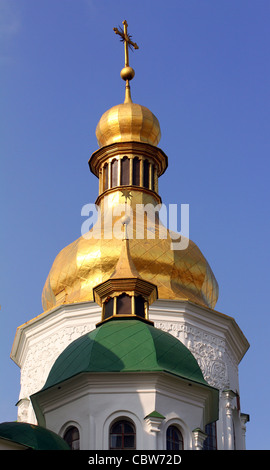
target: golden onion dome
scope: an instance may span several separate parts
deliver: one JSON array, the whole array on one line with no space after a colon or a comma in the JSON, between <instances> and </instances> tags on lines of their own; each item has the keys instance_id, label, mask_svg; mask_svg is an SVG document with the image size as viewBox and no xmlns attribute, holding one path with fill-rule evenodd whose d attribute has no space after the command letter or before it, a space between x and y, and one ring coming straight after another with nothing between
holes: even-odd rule
<instances>
[{"instance_id":1,"label":"golden onion dome","mask_svg":"<svg viewBox=\"0 0 270 470\"><path fill-rule=\"evenodd\" d=\"M101 147L120 142L138 141L157 146L161 138L161 134L159 122L156 117L147 107L134 103L131 100L115 106L105 112L102 116L96 128L96 135L99 146Z\"/></svg>"},{"instance_id":2,"label":"golden onion dome","mask_svg":"<svg viewBox=\"0 0 270 470\"><path fill-rule=\"evenodd\" d=\"M171 250L172 236L168 231L166 239L160 239L157 235L156 239L136 239L135 232L133 238L129 240L129 247L132 260L139 274L143 279L156 285L158 290L158 299L187 300L205 307L214 308L218 298L218 285L213 273L207 261L195 243L190 240L186 249L182 250ZM44 310L51 309L59 305L93 300L93 288L108 279L114 271L121 253L122 240L117 238L108 239L103 236L99 239L82 236L62 250L57 256L53 264L45 284L42 295L42 302Z\"/></svg>"},{"instance_id":3,"label":"golden onion dome","mask_svg":"<svg viewBox=\"0 0 270 470\"><path fill-rule=\"evenodd\" d=\"M125 99L124 103L115 106L105 112L102 116L96 128L96 135L99 146L101 147L120 142L138 141L150 144L155 146L159 143L161 136L159 122L155 115L146 107L132 102L130 91L130 81L135 77L135 70L129 65L128 50L129 46L138 50L138 45L131 41L131 37L127 32L127 22L123 21L124 30L119 31L118 28L114 28L115 33L121 36L121 40L125 43L125 67L121 70L120 75L126 84L125 93Z\"/></svg>"}]
</instances>

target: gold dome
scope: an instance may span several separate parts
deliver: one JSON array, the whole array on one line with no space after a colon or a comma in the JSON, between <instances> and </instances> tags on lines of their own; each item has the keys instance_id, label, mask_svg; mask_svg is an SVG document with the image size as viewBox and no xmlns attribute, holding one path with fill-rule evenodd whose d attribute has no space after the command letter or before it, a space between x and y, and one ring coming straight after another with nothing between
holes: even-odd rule
<instances>
[{"instance_id":1,"label":"gold dome","mask_svg":"<svg viewBox=\"0 0 270 470\"><path fill-rule=\"evenodd\" d=\"M218 285L213 273L207 261L197 246L190 239L188 246L185 250L171 250L171 244L172 240L166 228L167 234L167 239L160 239L158 235L159 226L156 221L149 229L152 233L157 231L155 239L136 239L136 233L129 241L130 255L139 274L143 279L156 285L158 289L158 297L162 299L187 300L206 307L214 308L218 297ZM108 279L114 271L121 251L122 240L117 238L108 239L103 235L101 239L81 237L66 247L59 253L54 262L45 284L42 295L43 310L47 310L59 305L93 300L93 288Z\"/></svg>"},{"instance_id":2,"label":"gold dome","mask_svg":"<svg viewBox=\"0 0 270 470\"><path fill-rule=\"evenodd\" d=\"M124 103L115 106L105 112L102 116L96 128L96 135L99 146L101 147L116 143L134 141L147 143L155 146L159 143L161 136L160 128L158 120L152 112L144 106L132 102L130 91L130 81L134 78L135 72L133 68L129 65L128 49L131 48L139 49L138 45L131 40L131 36L127 31L127 22L123 21L124 29L114 28L115 33L119 35L125 47L125 66L120 73L121 78L126 82L125 91L125 99Z\"/></svg>"},{"instance_id":3,"label":"gold dome","mask_svg":"<svg viewBox=\"0 0 270 470\"><path fill-rule=\"evenodd\" d=\"M152 145L157 146L160 140L161 136L159 121L151 111L146 107L129 101L115 106L105 112L102 116L96 128L96 136L100 147L106 146L117 142L122 142L137 141L151 144Z\"/></svg>"}]
</instances>

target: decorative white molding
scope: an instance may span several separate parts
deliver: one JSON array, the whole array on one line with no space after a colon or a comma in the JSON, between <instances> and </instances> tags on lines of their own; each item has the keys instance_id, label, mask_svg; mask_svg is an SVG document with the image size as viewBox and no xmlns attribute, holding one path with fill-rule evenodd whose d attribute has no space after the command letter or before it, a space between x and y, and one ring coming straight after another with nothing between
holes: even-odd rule
<instances>
[{"instance_id":1,"label":"decorative white molding","mask_svg":"<svg viewBox=\"0 0 270 470\"><path fill-rule=\"evenodd\" d=\"M250 419L248 414L241 413L240 415L241 425L242 439L243 445L243 449L246 449L246 423L249 422Z\"/></svg>"},{"instance_id":2,"label":"decorative white molding","mask_svg":"<svg viewBox=\"0 0 270 470\"><path fill-rule=\"evenodd\" d=\"M160 432L160 427L165 418L164 416L157 416L149 414L145 419L145 423L147 424L149 432L153 432L155 433Z\"/></svg>"},{"instance_id":3,"label":"decorative white molding","mask_svg":"<svg viewBox=\"0 0 270 470\"><path fill-rule=\"evenodd\" d=\"M155 326L171 334L176 337L184 343L192 353L196 359L203 373L205 380L211 385L219 389L223 389L229 386L229 381L227 367L227 359L229 356L224 339L217 335L209 334L201 329L190 325L182 321L176 322L156 321ZM235 363L234 359L231 356L230 361Z\"/></svg>"},{"instance_id":4,"label":"decorative white molding","mask_svg":"<svg viewBox=\"0 0 270 470\"><path fill-rule=\"evenodd\" d=\"M29 396L42 388L46 380L50 370L57 358L70 343L95 328L95 324L87 324L89 325L71 326L67 326L58 330L54 333L38 342L36 342L29 347L21 373L21 395L23 398Z\"/></svg>"},{"instance_id":5,"label":"decorative white molding","mask_svg":"<svg viewBox=\"0 0 270 470\"><path fill-rule=\"evenodd\" d=\"M225 436L225 449L228 450L234 450L234 434L233 415L233 411L234 405L233 403L236 396L236 394L231 390L224 390L222 394L222 397L224 401L225 421L226 425L225 426L226 431Z\"/></svg>"},{"instance_id":6,"label":"decorative white molding","mask_svg":"<svg viewBox=\"0 0 270 470\"><path fill-rule=\"evenodd\" d=\"M202 430L198 428L198 429L193 430L192 432L194 440L194 446L195 450L201 450L203 449L203 445L205 438L206 440L207 435Z\"/></svg>"},{"instance_id":7,"label":"decorative white molding","mask_svg":"<svg viewBox=\"0 0 270 470\"><path fill-rule=\"evenodd\" d=\"M87 303L64 305L43 313L37 317L18 328L16 334L11 354L11 358L21 367L21 387L18 406L18 420L23 421L34 422L32 405L29 400L30 395L40 390L45 383L50 370L55 361L60 354L68 345L79 337L94 329L101 316L101 309L93 302L87 302Z\"/></svg>"}]
</instances>

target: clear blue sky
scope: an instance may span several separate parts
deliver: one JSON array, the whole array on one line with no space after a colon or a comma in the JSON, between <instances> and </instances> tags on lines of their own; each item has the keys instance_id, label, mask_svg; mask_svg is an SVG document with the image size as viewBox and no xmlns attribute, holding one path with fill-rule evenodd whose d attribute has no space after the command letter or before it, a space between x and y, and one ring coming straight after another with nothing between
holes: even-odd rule
<instances>
[{"instance_id":1,"label":"clear blue sky","mask_svg":"<svg viewBox=\"0 0 270 470\"><path fill-rule=\"evenodd\" d=\"M0 421L16 419L16 404L19 393L19 370L9 357L17 326L42 313L41 292L54 258L61 249L79 237L82 223L81 208L84 204L94 202L98 192L98 181L88 170L88 159L97 148L95 130L98 120L105 110L124 100L124 85L119 74L123 64L123 47L112 28L127 18L130 33L141 48L129 56L136 73L132 86L132 100L150 108L159 119L162 132L160 146L168 155L170 167L160 181L160 193L164 203L190 204L190 236L207 258L219 283L220 297L215 309L235 318L251 345L239 368L242 412L249 413L251 421L247 426L247 448L252 449L269 449L269 297L270 284L269 227L270 86L270 4L269 0L137 0L133 2L118 0L0 0L1 180L1 280L0 284L1 360Z\"/></svg>"}]
</instances>

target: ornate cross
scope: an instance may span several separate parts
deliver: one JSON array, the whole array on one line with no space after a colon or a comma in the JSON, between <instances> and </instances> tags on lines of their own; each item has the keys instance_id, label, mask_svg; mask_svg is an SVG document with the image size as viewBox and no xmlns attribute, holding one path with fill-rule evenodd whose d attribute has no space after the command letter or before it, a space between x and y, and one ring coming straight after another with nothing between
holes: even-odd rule
<instances>
[{"instance_id":1,"label":"ornate cross","mask_svg":"<svg viewBox=\"0 0 270 470\"><path fill-rule=\"evenodd\" d=\"M117 28L113 28L114 32L119 35L120 35L122 43L123 41L124 43L125 57L125 67L129 67L129 60L128 49L134 47L132 48L137 49L139 48L137 44L132 41L131 38L132 37L129 33L128 35L127 29L128 25L126 20L124 20L123 23L124 29L120 28L120 30Z\"/></svg>"}]
</instances>

